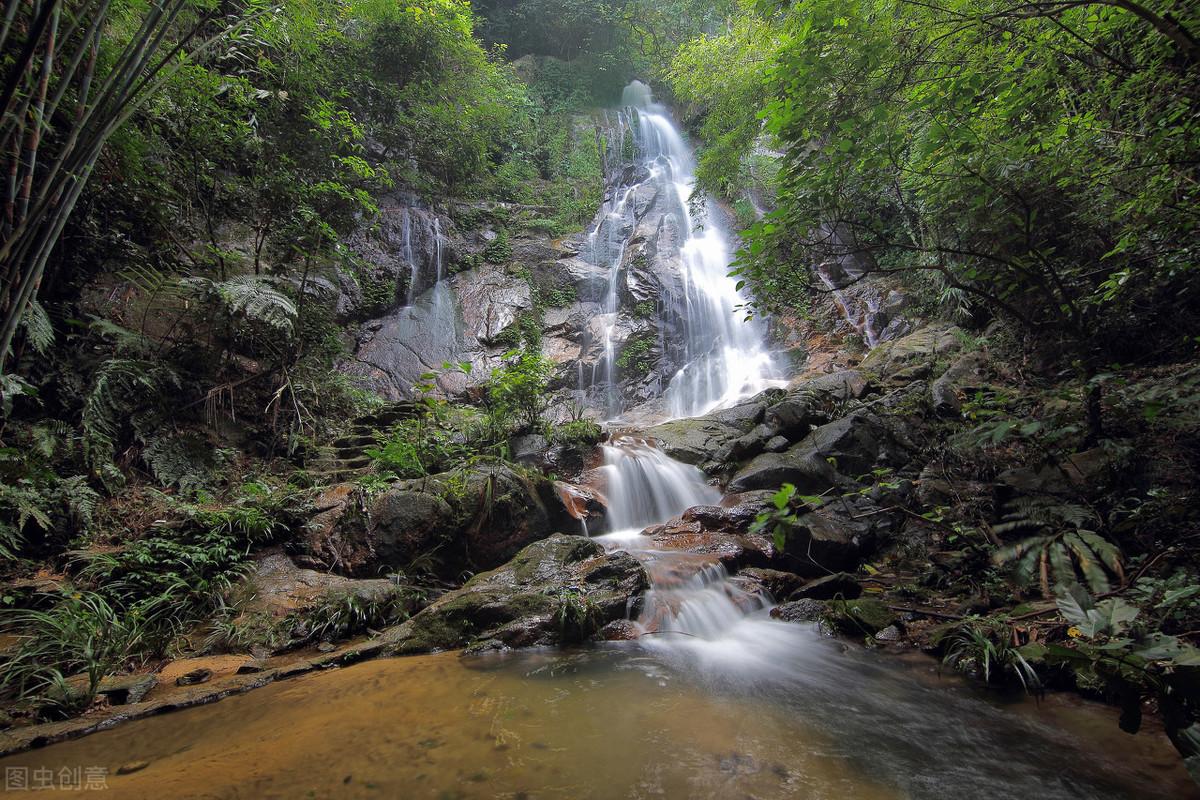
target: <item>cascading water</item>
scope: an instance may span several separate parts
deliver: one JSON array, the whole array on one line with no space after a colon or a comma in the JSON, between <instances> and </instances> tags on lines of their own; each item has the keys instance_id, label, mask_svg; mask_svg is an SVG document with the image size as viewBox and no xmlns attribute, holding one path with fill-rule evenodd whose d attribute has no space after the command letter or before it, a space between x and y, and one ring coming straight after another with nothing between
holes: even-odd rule
<instances>
[{"instance_id":1,"label":"cascading water","mask_svg":"<svg viewBox=\"0 0 1200 800\"><path fill-rule=\"evenodd\" d=\"M736 309L745 302L729 272L732 255L717 212L706 196L695 196L695 159L666 108L654 102L649 87L635 80L623 92L624 111L620 112L614 132L624 149L627 137L632 139L641 158L640 180L629 186L617 186L588 239L591 262L609 269L608 293L603 300L602 358L592 372L592 385L607 385L605 404L610 419L622 411L615 387L617 351L615 340L619 311L619 278L625 268L630 238L636 228L636 207L640 201L661 203L672 235L660 237L655 259L678 270L676 294L659 303L660 342L673 363L680 365L665 388L666 407L671 417L697 416L731 404L778 383L779 373L765 344L765 331L758 321L745 322ZM660 333L669 327L679 332L668 341Z\"/></svg>"},{"instance_id":2,"label":"cascading water","mask_svg":"<svg viewBox=\"0 0 1200 800\"><path fill-rule=\"evenodd\" d=\"M641 533L645 528L671 519L691 507L717 504L722 495L705 483L702 471L674 460L639 438L622 436L603 447L603 471L609 505L608 522L611 533L601 538L611 546L624 548L635 554L646 566L652 582L639 623L647 633L676 633L718 642L750 612L764 608L771 598L745 592L736 586L719 560L710 556L654 548L652 541Z\"/></svg>"}]
</instances>

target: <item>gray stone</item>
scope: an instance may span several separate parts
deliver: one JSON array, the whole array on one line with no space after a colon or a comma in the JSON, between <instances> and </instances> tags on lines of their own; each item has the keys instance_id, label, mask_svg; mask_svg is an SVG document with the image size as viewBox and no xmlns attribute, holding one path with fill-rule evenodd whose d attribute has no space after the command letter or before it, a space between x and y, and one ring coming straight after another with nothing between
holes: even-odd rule
<instances>
[{"instance_id":1,"label":"gray stone","mask_svg":"<svg viewBox=\"0 0 1200 800\"><path fill-rule=\"evenodd\" d=\"M145 697L158 683L158 679L155 675L144 674L136 675L112 676L103 678L98 685L97 692L107 698L111 704L116 705L132 704L141 702Z\"/></svg>"},{"instance_id":2,"label":"gray stone","mask_svg":"<svg viewBox=\"0 0 1200 800\"><path fill-rule=\"evenodd\" d=\"M808 623L821 621L827 612L826 606L821 601L813 599L802 599L781 604L771 610L770 616L783 622L796 623Z\"/></svg>"},{"instance_id":3,"label":"gray stone","mask_svg":"<svg viewBox=\"0 0 1200 800\"><path fill-rule=\"evenodd\" d=\"M729 483L728 490L735 493L759 489L777 489L784 483L794 484L801 494L821 494L838 484L838 475L832 466L812 447L797 445L784 452L770 452L759 455L736 473Z\"/></svg>"},{"instance_id":4,"label":"gray stone","mask_svg":"<svg viewBox=\"0 0 1200 800\"><path fill-rule=\"evenodd\" d=\"M983 377L986 371L986 358L980 353L968 353L959 357L942 376L936 379L930 387L934 412L942 416L957 417L961 411L961 396L981 387L984 383Z\"/></svg>"},{"instance_id":5,"label":"gray stone","mask_svg":"<svg viewBox=\"0 0 1200 800\"><path fill-rule=\"evenodd\" d=\"M556 644L593 637L609 623L626 618L627 610L635 610L649 582L641 563L623 551L607 553L601 545L585 537L556 534L524 548L510 562L497 569L476 575L460 589L449 593L401 625L382 634L386 653L401 654L465 647L473 643L494 640L508 647ZM558 621L565 604L571 604L574 622L565 628Z\"/></svg>"}]
</instances>

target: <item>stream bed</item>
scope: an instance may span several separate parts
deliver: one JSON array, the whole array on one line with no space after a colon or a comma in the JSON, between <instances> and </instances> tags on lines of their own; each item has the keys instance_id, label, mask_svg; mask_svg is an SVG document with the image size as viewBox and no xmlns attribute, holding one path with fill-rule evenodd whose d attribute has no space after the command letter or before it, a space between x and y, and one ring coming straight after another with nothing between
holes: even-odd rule
<instances>
[{"instance_id":1,"label":"stream bed","mask_svg":"<svg viewBox=\"0 0 1200 800\"><path fill-rule=\"evenodd\" d=\"M876 800L907 798L1187 798L1195 794L1162 732L1128 736L1117 730L1112 710L1063 697L1005 705L950 676L939 677L931 659L906 660L823 638L811 627L779 623L757 614L747 617L719 642L666 643L666 635L572 651L538 650L475 656L453 653L380 660L293 679L213 704L126 724L111 730L4 759L3 767L103 769L110 797L132 798L854 798ZM748 641L761 645L747 658Z\"/></svg>"}]
</instances>

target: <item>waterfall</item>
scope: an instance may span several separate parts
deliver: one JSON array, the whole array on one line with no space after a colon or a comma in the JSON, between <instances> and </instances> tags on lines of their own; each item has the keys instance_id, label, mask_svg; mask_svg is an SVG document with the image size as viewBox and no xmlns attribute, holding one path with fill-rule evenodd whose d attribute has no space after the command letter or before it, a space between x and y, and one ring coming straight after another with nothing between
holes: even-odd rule
<instances>
[{"instance_id":1,"label":"waterfall","mask_svg":"<svg viewBox=\"0 0 1200 800\"><path fill-rule=\"evenodd\" d=\"M675 461L643 440L632 437L619 437L603 447L604 464L603 469L608 505L609 528L612 532L637 534L648 526L663 522L693 506L714 504L720 500L720 493L705 483L703 473L697 468Z\"/></svg>"},{"instance_id":2,"label":"waterfall","mask_svg":"<svg viewBox=\"0 0 1200 800\"><path fill-rule=\"evenodd\" d=\"M677 269L678 276L661 275L665 302L658 303L658 332L671 328L673 336L661 339L661 350L670 350L672 363L681 365L670 378L665 389L666 407L672 417L692 417L732 404L780 382L777 368L765 344L766 330L758 320L745 322L739 308L745 301L729 274L732 252L716 209L704 195L696 195L695 158L666 108L654 102L649 86L635 80L623 91L624 110L618 114L617 136L634 135L640 162L639 180L630 186L617 185L588 236L587 253L592 263L608 268L608 291L603 300L602 356L592 371L592 386L606 386L603 404L610 420L623 411L616 387L617 327L619 320L619 279L627 267L627 249L638 222L636 206L640 200L662 204L664 223L672 237L658 245L657 259L678 265L669 267L659 264L659 270Z\"/></svg>"},{"instance_id":3,"label":"waterfall","mask_svg":"<svg viewBox=\"0 0 1200 800\"><path fill-rule=\"evenodd\" d=\"M706 483L700 469L676 461L641 439L622 435L603 448L605 481L610 533L600 538L610 546L625 548L643 561L651 578L651 588L638 624L649 633L679 633L709 641L719 640L751 612L763 608L771 602L767 596L748 593L735 585L721 562L713 556L654 549L652 540L640 534L645 528L666 521L695 506L717 504L722 495Z\"/></svg>"}]
</instances>

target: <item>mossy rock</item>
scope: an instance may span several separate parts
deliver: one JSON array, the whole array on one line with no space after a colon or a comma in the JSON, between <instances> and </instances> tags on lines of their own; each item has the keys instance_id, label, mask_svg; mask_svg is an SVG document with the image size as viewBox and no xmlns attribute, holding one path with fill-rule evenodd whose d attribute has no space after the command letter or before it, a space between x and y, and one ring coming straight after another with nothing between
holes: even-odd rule
<instances>
[{"instance_id":1,"label":"mossy rock","mask_svg":"<svg viewBox=\"0 0 1200 800\"><path fill-rule=\"evenodd\" d=\"M879 600L866 598L851 600L834 600L827 603L831 613L831 621L839 631L848 634L874 634L898 621L898 615Z\"/></svg>"}]
</instances>

